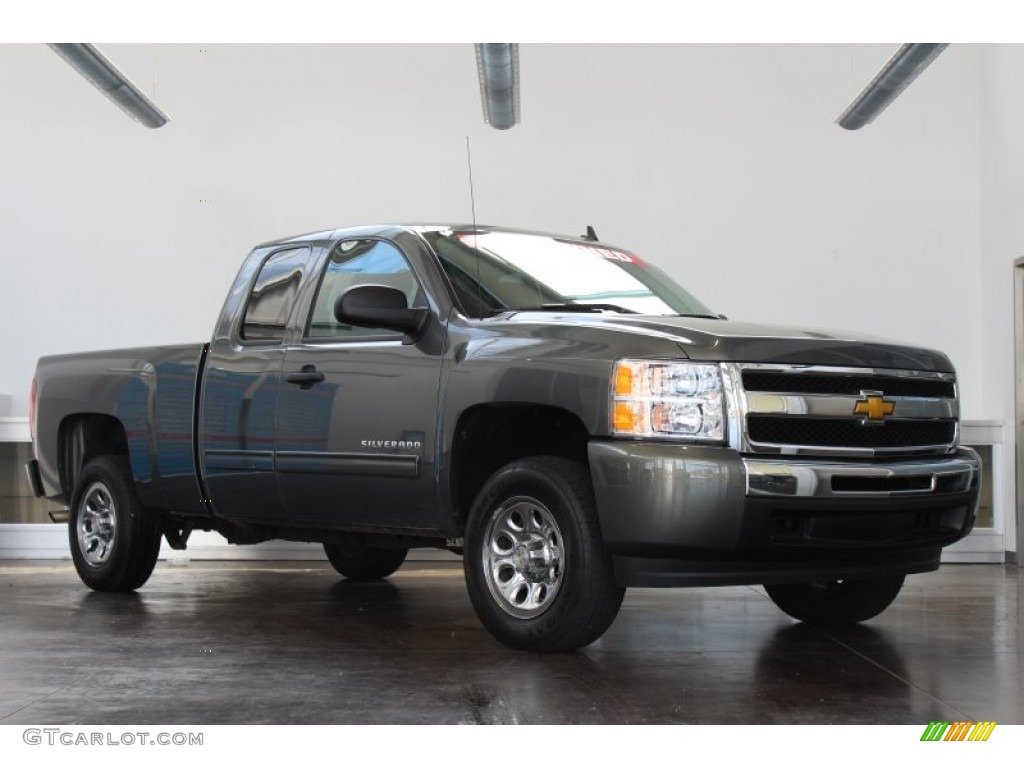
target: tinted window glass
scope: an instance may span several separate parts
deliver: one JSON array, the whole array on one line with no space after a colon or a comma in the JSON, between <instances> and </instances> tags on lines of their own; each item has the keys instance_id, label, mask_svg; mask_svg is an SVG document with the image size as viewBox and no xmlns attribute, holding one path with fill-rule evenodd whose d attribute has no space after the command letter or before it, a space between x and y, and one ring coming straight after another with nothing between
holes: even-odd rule
<instances>
[{"instance_id":1,"label":"tinted window glass","mask_svg":"<svg viewBox=\"0 0 1024 768\"><path fill-rule=\"evenodd\" d=\"M442 231L424 235L432 244L466 314L473 317L486 317L510 311L566 311L713 316L710 310L650 263L629 252L600 244L564 240L541 235L495 231L468 232Z\"/></svg>"},{"instance_id":2,"label":"tinted window glass","mask_svg":"<svg viewBox=\"0 0 1024 768\"><path fill-rule=\"evenodd\" d=\"M281 341L301 283L302 275L309 253L307 247L276 252L270 256L261 267L248 302L243 320L242 339L249 341L268 342Z\"/></svg>"},{"instance_id":3,"label":"tinted window glass","mask_svg":"<svg viewBox=\"0 0 1024 768\"><path fill-rule=\"evenodd\" d=\"M418 282L403 254L393 245L383 241L363 239L344 241L335 248L326 266L311 315L307 333L308 338L361 338L392 337L399 335L393 330L352 326L339 323L334 314L335 303L344 292L358 285L380 285L395 288L403 292L410 307L425 305Z\"/></svg>"}]
</instances>

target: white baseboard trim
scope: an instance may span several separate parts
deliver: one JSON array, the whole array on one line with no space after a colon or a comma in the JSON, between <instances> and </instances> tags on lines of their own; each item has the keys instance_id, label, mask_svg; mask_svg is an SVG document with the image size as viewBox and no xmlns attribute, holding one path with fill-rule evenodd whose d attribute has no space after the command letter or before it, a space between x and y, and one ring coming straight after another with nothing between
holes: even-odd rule
<instances>
[{"instance_id":1,"label":"white baseboard trim","mask_svg":"<svg viewBox=\"0 0 1024 768\"><path fill-rule=\"evenodd\" d=\"M183 551L172 550L164 541L159 558L166 560L257 560L318 561L326 559L321 545L313 543L274 541L242 546L229 544L217 533L197 531L191 535L187 549ZM0 524L0 559L71 559L65 524ZM1003 563L1005 558L1002 535L979 530L966 539L943 551L942 563ZM416 549L410 551L408 561L461 561L460 557L446 551L433 549Z\"/></svg>"},{"instance_id":2,"label":"white baseboard trim","mask_svg":"<svg viewBox=\"0 0 1024 768\"><path fill-rule=\"evenodd\" d=\"M943 550L942 557L942 563L1001 563L1005 562L1004 535L987 529L980 529L973 532L966 538Z\"/></svg>"},{"instance_id":3,"label":"white baseboard trim","mask_svg":"<svg viewBox=\"0 0 1024 768\"><path fill-rule=\"evenodd\" d=\"M27 418L14 418L7 416L3 413L3 405L0 401L0 441L5 442L31 442L31 437L30 430Z\"/></svg>"},{"instance_id":4,"label":"white baseboard trim","mask_svg":"<svg viewBox=\"0 0 1024 768\"><path fill-rule=\"evenodd\" d=\"M176 561L189 560L257 560L322 561L326 559L321 545L313 543L274 541L242 546L228 544L219 534L199 531L191 536L187 549L183 551L173 550L163 541L159 559ZM0 559L71 559L66 526L58 524L0 524ZM450 552L432 549L414 549L409 552L408 561L461 561L459 557Z\"/></svg>"},{"instance_id":5,"label":"white baseboard trim","mask_svg":"<svg viewBox=\"0 0 1024 768\"><path fill-rule=\"evenodd\" d=\"M996 553L992 552L950 552L944 551L941 561L944 564L1001 564L1005 562L1005 552Z\"/></svg>"},{"instance_id":6,"label":"white baseboard trim","mask_svg":"<svg viewBox=\"0 0 1024 768\"><path fill-rule=\"evenodd\" d=\"M59 559L70 558L70 553L66 526L53 524L26 524L15 523L0 525L0 559Z\"/></svg>"}]
</instances>

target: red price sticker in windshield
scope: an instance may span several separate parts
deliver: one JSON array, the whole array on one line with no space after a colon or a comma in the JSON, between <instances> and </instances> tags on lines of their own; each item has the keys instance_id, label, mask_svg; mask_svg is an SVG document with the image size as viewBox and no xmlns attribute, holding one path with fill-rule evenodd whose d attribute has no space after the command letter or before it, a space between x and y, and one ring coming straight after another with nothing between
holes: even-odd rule
<instances>
[{"instance_id":1,"label":"red price sticker in windshield","mask_svg":"<svg viewBox=\"0 0 1024 768\"><path fill-rule=\"evenodd\" d=\"M595 253L605 259L610 261L629 264L633 264L642 267L648 266L642 259L630 253L624 251L616 250L600 246L595 246L578 243L572 243L576 246L586 251Z\"/></svg>"}]
</instances>

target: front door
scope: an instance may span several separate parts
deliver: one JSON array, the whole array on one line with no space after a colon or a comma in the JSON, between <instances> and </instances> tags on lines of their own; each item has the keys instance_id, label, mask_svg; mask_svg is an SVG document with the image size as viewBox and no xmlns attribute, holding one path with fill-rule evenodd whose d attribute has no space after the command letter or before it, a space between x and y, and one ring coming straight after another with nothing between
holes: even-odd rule
<instances>
[{"instance_id":1,"label":"front door","mask_svg":"<svg viewBox=\"0 0 1024 768\"><path fill-rule=\"evenodd\" d=\"M387 240L362 239L339 242L326 262L301 342L286 349L277 412L276 468L289 524L355 530L428 529L434 517L436 417L442 349L428 344L403 344L401 334L389 330L341 325L334 316L334 303L345 290L358 285L386 285L404 291L410 306L426 306L419 281L401 251Z\"/></svg>"}]
</instances>

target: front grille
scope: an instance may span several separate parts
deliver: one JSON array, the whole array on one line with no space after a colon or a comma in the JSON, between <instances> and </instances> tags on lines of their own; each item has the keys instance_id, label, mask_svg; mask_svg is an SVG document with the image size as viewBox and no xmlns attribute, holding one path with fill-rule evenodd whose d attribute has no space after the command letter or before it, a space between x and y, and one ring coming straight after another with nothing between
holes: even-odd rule
<instances>
[{"instance_id":1,"label":"front grille","mask_svg":"<svg viewBox=\"0 0 1024 768\"><path fill-rule=\"evenodd\" d=\"M785 445L832 448L858 448L891 449L947 445L953 443L956 427L956 420L889 420L879 426L864 426L859 419L838 419L774 416L749 414L747 419L748 437L752 442Z\"/></svg>"},{"instance_id":2,"label":"front grille","mask_svg":"<svg viewBox=\"0 0 1024 768\"><path fill-rule=\"evenodd\" d=\"M758 392L839 395L858 395L863 391L881 391L887 396L943 398L952 398L956 395L953 381L907 377L835 374L829 373L785 373L747 370L742 373L744 388L749 392Z\"/></svg>"},{"instance_id":3,"label":"front grille","mask_svg":"<svg viewBox=\"0 0 1024 768\"><path fill-rule=\"evenodd\" d=\"M834 492L849 493L886 493L919 491L926 492L932 490L933 475L927 475L889 477L867 476L833 476L831 480L831 487Z\"/></svg>"}]
</instances>

